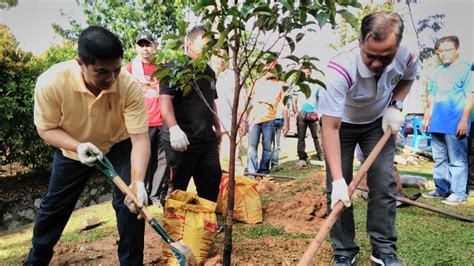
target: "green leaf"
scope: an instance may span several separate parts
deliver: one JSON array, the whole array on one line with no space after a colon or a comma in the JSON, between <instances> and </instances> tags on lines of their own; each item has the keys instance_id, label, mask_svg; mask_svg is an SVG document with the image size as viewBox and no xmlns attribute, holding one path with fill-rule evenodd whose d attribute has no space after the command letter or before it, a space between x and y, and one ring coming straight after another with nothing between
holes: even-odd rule
<instances>
[{"instance_id":1,"label":"green leaf","mask_svg":"<svg viewBox=\"0 0 474 266\"><path fill-rule=\"evenodd\" d=\"M215 1L211 0L199 0L192 8L192 9L194 12L198 12L202 9L208 6L215 5Z\"/></svg>"},{"instance_id":2,"label":"green leaf","mask_svg":"<svg viewBox=\"0 0 474 266\"><path fill-rule=\"evenodd\" d=\"M348 11L344 9L342 10L337 11L345 20L349 22L349 23L354 29L358 29L359 27L358 20L353 14Z\"/></svg>"},{"instance_id":3,"label":"green leaf","mask_svg":"<svg viewBox=\"0 0 474 266\"><path fill-rule=\"evenodd\" d=\"M298 33L295 38L296 42L300 42L303 38L305 35L304 33Z\"/></svg>"},{"instance_id":4,"label":"green leaf","mask_svg":"<svg viewBox=\"0 0 474 266\"><path fill-rule=\"evenodd\" d=\"M181 87L182 91L183 91L183 95L185 96L190 95L188 94L192 91L192 87L191 84L187 83L185 85L184 83Z\"/></svg>"},{"instance_id":5,"label":"green leaf","mask_svg":"<svg viewBox=\"0 0 474 266\"><path fill-rule=\"evenodd\" d=\"M292 9L292 5L290 4L288 0L281 0L278 2L282 3L285 11L287 10L291 10Z\"/></svg>"},{"instance_id":6,"label":"green leaf","mask_svg":"<svg viewBox=\"0 0 474 266\"><path fill-rule=\"evenodd\" d=\"M330 15L330 13L329 11L325 11L323 12L322 12L318 14L317 13L316 19L318 22L320 28L322 28L326 23L327 22Z\"/></svg>"},{"instance_id":7,"label":"green leaf","mask_svg":"<svg viewBox=\"0 0 474 266\"><path fill-rule=\"evenodd\" d=\"M285 37L286 41L287 39L288 44L290 47L291 52L294 52L295 48L295 42L289 37Z\"/></svg>"},{"instance_id":8,"label":"green leaf","mask_svg":"<svg viewBox=\"0 0 474 266\"><path fill-rule=\"evenodd\" d=\"M292 55L288 55L290 56L283 57L289 59L297 63L301 62L300 61L300 58L296 57L298 56Z\"/></svg>"},{"instance_id":9,"label":"green leaf","mask_svg":"<svg viewBox=\"0 0 474 266\"><path fill-rule=\"evenodd\" d=\"M352 6L358 8L362 8L361 2L360 4L357 0L340 0L338 1L337 1L339 5L344 6Z\"/></svg>"},{"instance_id":10,"label":"green leaf","mask_svg":"<svg viewBox=\"0 0 474 266\"><path fill-rule=\"evenodd\" d=\"M300 21L303 23L305 23L307 19L307 14L306 10L300 10Z\"/></svg>"},{"instance_id":11,"label":"green leaf","mask_svg":"<svg viewBox=\"0 0 474 266\"><path fill-rule=\"evenodd\" d=\"M299 86L301 92L303 92L306 98L309 98L311 94L311 90L308 84L304 83L301 83L297 86Z\"/></svg>"},{"instance_id":12,"label":"green leaf","mask_svg":"<svg viewBox=\"0 0 474 266\"><path fill-rule=\"evenodd\" d=\"M312 83L316 83L317 84L326 90L326 86L324 82L318 79L313 79L310 81L315 81Z\"/></svg>"},{"instance_id":13,"label":"green leaf","mask_svg":"<svg viewBox=\"0 0 474 266\"><path fill-rule=\"evenodd\" d=\"M296 73L300 71L296 69L293 69L285 73L283 79L284 77L284 81L287 81Z\"/></svg>"}]
</instances>

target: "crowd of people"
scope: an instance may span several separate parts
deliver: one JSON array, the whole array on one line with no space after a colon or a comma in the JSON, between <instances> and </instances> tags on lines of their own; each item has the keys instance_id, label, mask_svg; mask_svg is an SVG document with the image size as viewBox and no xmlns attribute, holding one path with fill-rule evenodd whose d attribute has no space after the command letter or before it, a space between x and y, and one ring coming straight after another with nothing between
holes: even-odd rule
<instances>
[{"instance_id":1,"label":"crowd of people","mask_svg":"<svg viewBox=\"0 0 474 266\"><path fill-rule=\"evenodd\" d=\"M57 64L38 77L35 93L34 121L40 138L60 149L55 152L50 184L35 223L31 249L26 263L31 265L48 264L53 254L53 248L58 241L80 195L93 171L94 161L106 155L120 175L137 195L138 201L134 203L115 188L113 203L117 218L119 236L118 255L121 264L141 265L143 261L144 221L137 219L137 209L150 202L159 206L163 205L165 197L171 190L186 190L192 176L199 196L215 202L218 196L222 173L228 169L235 76L227 60L230 51L224 47L207 66L204 74L209 77L192 80L190 92L186 94L167 79L158 80L152 76L157 67L154 61L157 42L151 33L140 33L136 41L137 56L121 72L124 50L118 37L102 27L90 26L79 35L77 59ZM404 122L403 103L417 75L418 54L402 44L404 26L401 17L395 13L377 12L363 18L358 40L340 49L327 66L325 79L326 91L317 85L311 85L309 95L278 80L272 71L276 61L264 68L262 75L252 82L251 89L241 91L238 112L239 133L236 153L238 170L252 178L257 174L268 174L281 168L279 160L282 137L289 133L291 116L296 127L298 167L307 167L306 134L308 127L314 144L315 160L326 161L328 211L340 200L347 207L329 233L334 248L334 265L352 265L359 250L355 240L354 218L347 186L352 180L354 154L357 144L366 158L389 126L395 136ZM423 129L432 135L435 189L423 195L430 198L444 198L444 203L453 205L465 202L467 198L467 183L474 187L473 143L467 137L473 133L471 122L472 64L461 61L457 52L461 42L455 35L438 39L434 48L440 61L439 68L430 83L430 106L425 114ZM396 185L392 170L396 138L392 136L368 171L367 184L370 190L368 203L367 228L373 251L370 259L381 265L402 265L397 257L395 221L396 217ZM184 51L191 60L200 57L210 38L203 27L195 26L187 33ZM242 159L243 138L247 135L247 164ZM257 153L260 141L262 145L260 160ZM301 68L309 78L311 69ZM89 157L88 151L95 153L97 157Z\"/></svg>"}]
</instances>

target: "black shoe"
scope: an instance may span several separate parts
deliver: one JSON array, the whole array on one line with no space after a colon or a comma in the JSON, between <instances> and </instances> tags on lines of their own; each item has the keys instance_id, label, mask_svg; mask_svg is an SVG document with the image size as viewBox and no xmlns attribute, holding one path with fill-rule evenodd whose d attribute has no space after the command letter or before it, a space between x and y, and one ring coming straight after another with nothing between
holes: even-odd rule
<instances>
[{"instance_id":1,"label":"black shoe","mask_svg":"<svg viewBox=\"0 0 474 266\"><path fill-rule=\"evenodd\" d=\"M378 265L387 266L401 266L404 265L400 262L395 254L389 254L383 253L373 252L370 258L372 261Z\"/></svg>"},{"instance_id":2,"label":"black shoe","mask_svg":"<svg viewBox=\"0 0 474 266\"><path fill-rule=\"evenodd\" d=\"M416 201L417 199L421 197L421 193L419 192L414 194L410 196L407 195L403 193L399 192L399 194L397 191L397 196L400 197L406 198L412 200L412 201ZM411 205L399 201L396 202L396 207L399 208L401 208L411 206Z\"/></svg>"},{"instance_id":3,"label":"black shoe","mask_svg":"<svg viewBox=\"0 0 474 266\"><path fill-rule=\"evenodd\" d=\"M333 266L350 266L354 264L355 260L355 256L351 257L353 258L347 256L341 255L335 255L334 257Z\"/></svg>"}]
</instances>

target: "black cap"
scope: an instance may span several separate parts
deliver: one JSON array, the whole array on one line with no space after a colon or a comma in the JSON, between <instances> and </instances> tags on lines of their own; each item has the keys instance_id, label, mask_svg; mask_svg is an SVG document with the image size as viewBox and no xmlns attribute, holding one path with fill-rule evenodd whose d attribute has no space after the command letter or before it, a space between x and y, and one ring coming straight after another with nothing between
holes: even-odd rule
<instances>
[{"instance_id":1,"label":"black cap","mask_svg":"<svg viewBox=\"0 0 474 266\"><path fill-rule=\"evenodd\" d=\"M147 41L151 43L155 43L153 42L155 41L153 37L150 33L146 32L143 32L141 33L137 36L136 43L138 43L143 40Z\"/></svg>"}]
</instances>

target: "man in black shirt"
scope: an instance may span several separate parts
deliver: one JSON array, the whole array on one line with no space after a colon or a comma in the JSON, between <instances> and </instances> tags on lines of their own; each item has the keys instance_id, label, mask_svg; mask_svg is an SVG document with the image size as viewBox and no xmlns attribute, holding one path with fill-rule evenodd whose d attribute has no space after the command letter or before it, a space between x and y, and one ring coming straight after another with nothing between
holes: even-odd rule
<instances>
[{"instance_id":1,"label":"man in black shirt","mask_svg":"<svg viewBox=\"0 0 474 266\"><path fill-rule=\"evenodd\" d=\"M169 86L169 82L164 78L160 84L160 97L164 126L162 138L173 188L186 191L191 176L193 176L199 197L216 202L222 173L220 165L217 146L221 133L219 120L216 114L216 106L214 101L217 97L215 85L216 80L214 71L207 65L206 70L202 74L212 78L210 80L203 78L191 81L192 90L186 95L176 86ZM201 56L203 49L210 38L204 36L205 28L198 26L191 29L187 35L186 52L190 59L195 59Z\"/></svg>"}]
</instances>

